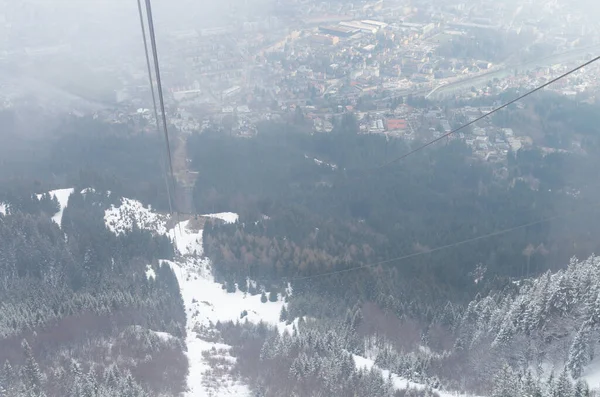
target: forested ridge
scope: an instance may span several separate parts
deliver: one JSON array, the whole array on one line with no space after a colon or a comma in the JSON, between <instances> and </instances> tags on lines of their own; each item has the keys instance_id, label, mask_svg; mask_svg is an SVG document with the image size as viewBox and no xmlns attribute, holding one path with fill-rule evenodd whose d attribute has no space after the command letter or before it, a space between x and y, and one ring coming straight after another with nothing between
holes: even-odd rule
<instances>
[{"instance_id":1,"label":"forested ridge","mask_svg":"<svg viewBox=\"0 0 600 397\"><path fill-rule=\"evenodd\" d=\"M0 390L8 396L31 396L54 395L77 396L87 395L83 390L99 390L97 395L172 395L184 386L187 364L180 338L185 337L185 314L176 278L168 266L159 266L157 260L172 257L173 249L170 240L138 229L116 236L104 226L104 210L112 199L105 193L86 189L85 193L73 192L62 216L62 229L48 217L53 211L40 210L48 195L8 197L8 215L0 215L0 311L0 360L5 363L0 383ZM173 340L165 341L155 335L153 331L164 331L174 336ZM146 274L147 265L154 262L156 278L147 279Z\"/></svg>"},{"instance_id":2,"label":"forested ridge","mask_svg":"<svg viewBox=\"0 0 600 397\"><path fill-rule=\"evenodd\" d=\"M211 131L189 136L188 155L199 174L193 195L197 213L237 212L241 218L234 224L204 218L204 248L216 277L226 291L263 295L263 301L286 300L280 320L288 324L288 333L243 321L215 325L215 340L231 346L234 372L258 395L378 395L387 396L434 395L450 389L495 396L588 396L586 383L575 380L593 360L596 341L595 309L597 260L593 258L562 270L572 257L587 258L598 249L597 191L587 182L596 165L594 132L588 130L582 147L586 155L526 149L510 155L506 164L481 163L460 141L448 140L388 167L377 167L419 144L357 133L354 116L346 113L330 134L311 135L291 124L269 122L261 125L257 136L249 140ZM0 200L8 211L0 220L0 361L7 362L0 378L0 393L15 395L95 395L175 395L184 389L188 363L184 354L185 314L177 280L171 268L157 259L173 259L173 246L168 237L136 226L116 234L106 228L104 211L125 197L138 199L159 211L166 209L158 138L86 118L65 121L60 133L39 144L40 155L19 171L18 151L6 157L0 175ZM60 209L57 200L43 192L60 187L75 187L59 226L49 219ZM536 224L496 236L454 246L458 242L528 223ZM391 374L387 379L378 369L366 370L357 363L367 359ZM421 385L407 392L394 378ZM208 361L219 367L217 351ZM520 120L500 119L507 127ZM553 362L553 370L535 367ZM146 276L150 264L156 276Z\"/></svg>"},{"instance_id":3,"label":"forested ridge","mask_svg":"<svg viewBox=\"0 0 600 397\"><path fill-rule=\"evenodd\" d=\"M172 242L166 237L136 227L117 236L106 228L104 219L105 209L120 202L124 194L140 197L159 206L166 196L156 193L164 184L156 157L160 149L155 138L133 133L131 129L113 126L89 119L66 119L54 136L36 141L36 155L24 164L21 159L29 143L27 137L6 136L4 147L13 149L3 154L0 176L0 201L7 214L0 213L0 363L0 396L142 396L175 395L184 390L188 364L184 354L185 314L176 277L167 265L159 266L158 259L173 258ZM62 214L61 226L50 219L61 209L57 199L45 192L55 187L75 187ZM155 277L147 278L148 265L153 267ZM164 332L173 336L169 340L155 333Z\"/></svg>"},{"instance_id":4,"label":"forested ridge","mask_svg":"<svg viewBox=\"0 0 600 397\"><path fill-rule=\"evenodd\" d=\"M233 280L248 277L275 281L281 278L310 277L412 254L565 213L570 215L556 222L542 223L499 236L390 264L331 277L318 277L306 283L298 282L296 288L334 292L354 303L358 300L388 300L402 315L408 302L400 297L413 296L416 312L428 313L421 309L450 300L466 302L477 293L501 285L512 277L522 277L561 267L574 254L584 257L598 249L598 243L593 237L598 231L595 211L573 211L592 204L592 197L573 197L567 193L571 187L565 177L560 182L553 171L567 155L542 156L533 151L521 151L510 159L503 177L498 177L498 167L473 161L468 148L455 141L416 154L403 163L375 170L367 169L407 150L403 141L340 132L327 135L308 135L280 125L268 125L253 140L244 140L210 133L192 136L190 145L196 168L201 170L195 193L195 203L200 212L235 210L242 216L237 225L207 225L205 229L205 249L225 278ZM526 180L535 175L542 188L533 189ZM474 283L476 271L486 271L481 283Z\"/></svg>"},{"instance_id":5,"label":"forested ridge","mask_svg":"<svg viewBox=\"0 0 600 397\"><path fill-rule=\"evenodd\" d=\"M454 139L420 152L397 164L380 168L376 166L407 152L411 147L404 141L357 134L350 114L329 134L308 134L288 124L266 123L253 140L241 139L210 131L189 138L189 153L195 169L200 171L194 194L195 205L199 212L235 211L241 215L238 223L229 225L208 221L204 230L205 253L213 260L217 277L231 290L248 288L247 278L257 281L268 290L286 294L288 282L294 291L282 316L289 321L306 316L348 327L351 336L345 348L373 358L378 365L414 382L452 390L468 390L485 395L510 396L588 395L586 382L574 383L579 375L554 356L545 355L538 360L556 363L553 381L549 372L531 371L519 354L527 350L516 344L499 345L483 335L497 335L498 329L477 332L479 344L467 344L464 334L474 326L482 327L468 310L470 300L510 293L514 280L539 276L565 267L573 255L584 259L598 250L598 214L595 204L597 190L587 177L597 162L596 156L562 152L549 153L532 146L510 155L506 164L490 164L475 160L469 148ZM549 351L560 345L574 343L567 331L553 343L543 336L538 339L538 349ZM583 147L591 153L596 140L588 131L589 138ZM477 237L512 228L511 232L483 239ZM468 239L478 239L474 242L451 246ZM250 284L249 294L261 291ZM389 259L412 256L398 262ZM450 246L434 253L428 250Z\"/></svg>"}]
</instances>

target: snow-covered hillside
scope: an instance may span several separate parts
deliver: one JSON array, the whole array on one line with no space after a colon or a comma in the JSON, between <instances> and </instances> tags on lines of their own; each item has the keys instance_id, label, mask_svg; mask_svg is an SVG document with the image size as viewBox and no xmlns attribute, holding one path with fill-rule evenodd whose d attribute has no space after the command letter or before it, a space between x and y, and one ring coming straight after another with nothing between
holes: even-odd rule
<instances>
[{"instance_id":1,"label":"snow-covered hillside","mask_svg":"<svg viewBox=\"0 0 600 397\"><path fill-rule=\"evenodd\" d=\"M167 233L166 223L167 217L156 213L152 210L150 206L146 207L139 201L126 198L123 198L119 207L113 206L105 212L105 222L107 227L113 232L117 234L123 233L132 229L134 224L141 229L150 230L163 235Z\"/></svg>"},{"instance_id":2,"label":"snow-covered hillside","mask_svg":"<svg viewBox=\"0 0 600 397\"><path fill-rule=\"evenodd\" d=\"M51 197L56 198L59 204L60 209L57 213L52 216L52 220L60 226L62 222L62 217L64 210L67 206L70 195L74 192L74 188L67 188L65 189L61 189L53 190L48 192ZM43 196L38 193L37 198L39 199Z\"/></svg>"},{"instance_id":3,"label":"snow-covered hillside","mask_svg":"<svg viewBox=\"0 0 600 397\"><path fill-rule=\"evenodd\" d=\"M174 242L178 251L182 255L202 255L203 251L202 238L202 230L196 230L196 231L189 229L190 221L186 220L177 224L175 228L169 230L168 235Z\"/></svg>"},{"instance_id":4,"label":"snow-covered hillside","mask_svg":"<svg viewBox=\"0 0 600 397\"><path fill-rule=\"evenodd\" d=\"M189 220L182 221L169 230L167 228L168 216L158 214L135 200L123 199L119 207L112 207L105 212L105 221L108 228L113 232L118 234L131 229L135 223L140 228L167 235L173 240L180 255L176 261L162 261L172 268L178 279L187 315L187 354L189 362L188 389L187 396L192 397L217 396L250 396L250 389L239 380L233 378L227 370L215 370L214 363L216 359L220 366L234 366L236 359L229 354L230 347L215 340L217 322L240 320L244 312L244 320L257 323L261 321L270 324L285 327L279 320L281 309L285 305L282 301L262 303L260 295L251 296L238 290L234 293L227 293L221 284L214 281L211 261L203 256L202 230L194 230ZM207 218L221 219L229 224L238 221L238 215L234 213L203 214ZM153 270L149 267L146 273L147 278L155 277Z\"/></svg>"},{"instance_id":5,"label":"snow-covered hillside","mask_svg":"<svg viewBox=\"0 0 600 397\"><path fill-rule=\"evenodd\" d=\"M0 214L5 215L6 215L7 211L6 204L1 202L0 203Z\"/></svg>"},{"instance_id":6,"label":"snow-covered hillside","mask_svg":"<svg viewBox=\"0 0 600 397\"><path fill-rule=\"evenodd\" d=\"M281 334L285 328L291 331L293 326L279 321L281 312L285 304L280 298L277 302L261 302L261 295L252 295L237 290L230 294L221 284L214 281L211 259L204 257L203 242L203 230L193 228L199 223L189 220L183 220L167 231L168 216L158 214L135 200L123 199L119 207L112 207L105 211L105 220L108 228L115 233L121 233L132 228L134 224L138 227L169 236L173 241L179 254L174 261L163 260L162 263L169 265L177 277L187 316L187 332L186 343L189 368L187 397L219 396L251 396L250 388L241 380L234 378L231 371L237 360L230 353L231 347L223 343L216 328L217 322L238 321L247 321L253 323L263 322L277 327ZM390 378L395 388L401 390L408 386L414 389L426 389L425 385L409 381L383 368L379 368L384 379ZM204 214L205 218L220 219L228 223L238 222L238 215L233 213ZM357 368L377 368L373 359L354 355L354 361ZM145 274L147 278L157 277L150 265ZM438 392L443 397L448 397L454 394Z\"/></svg>"},{"instance_id":7,"label":"snow-covered hillside","mask_svg":"<svg viewBox=\"0 0 600 397\"><path fill-rule=\"evenodd\" d=\"M548 272L534 279L525 280L507 289L470 303L463 317L461 328L461 338L463 343L472 349L488 345L498 358L502 354L514 357L519 352L530 361L532 367L545 368L546 375L552 371L559 373L565 365L572 376L576 379L582 375L594 387L600 386L600 363L594 360L594 351L600 347L600 268L600 257L593 256L583 261L572 259L567 269L561 270L555 273Z\"/></svg>"},{"instance_id":8,"label":"snow-covered hillside","mask_svg":"<svg viewBox=\"0 0 600 397\"><path fill-rule=\"evenodd\" d=\"M59 203L60 207L59 212L55 214L51 219L60 226L62 222L62 217L64 210L67 206L70 195L73 193L74 189L72 187L67 189L62 189L51 191L49 192L52 197L56 197Z\"/></svg>"},{"instance_id":9,"label":"snow-covered hillside","mask_svg":"<svg viewBox=\"0 0 600 397\"><path fill-rule=\"evenodd\" d=\"M253 296L237 291L233 293L227 293L212 277L210 260L206 258L202 259L196 256L187 258L182 262L168 262L177 276L187 313L187 339L188 357L190 368L190 374L188 379L189 397L217 396L246 396L250 394L250 390L244 385L227 374L218 375L211 367L208 356L214 358L214 354L218 354L222 358L234 364L236 359L228 354L230 347L221 343L213 341L214 333L214 327L217 322L234 321L241 319L243 313L248 313L243 317L252 323L262 321L274 325L279 323L279 315L284 303L280 301L261 303L259 295Z\"/></svg>"}]
</instances>

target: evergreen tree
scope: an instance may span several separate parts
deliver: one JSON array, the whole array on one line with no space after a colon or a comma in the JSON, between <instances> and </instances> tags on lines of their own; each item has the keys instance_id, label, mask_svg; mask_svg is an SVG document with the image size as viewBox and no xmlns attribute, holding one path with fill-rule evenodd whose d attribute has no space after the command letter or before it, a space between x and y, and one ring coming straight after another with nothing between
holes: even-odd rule
<instances>
[{"instance_id":1,"label":"evergreen tree","mask_svg":"<svg viewBox=\"0 0 600 397\"><path fill-rule=\"evenodd\" d=\"M24 390L27 396L36 397L41 397L45 395L42 389L43 375L34 357L30 347L26 340L23 340L22 345L25 358L25 365L22 371L23 371Z\"/></svg>"},{"instance_id":2,"label":"evergreen tree","mask_svg":"<svg viewBox=\"0 0 600 397\"><path fill-rule=\"evenodd\" d=\"M579 378L584 367L587 363L589 358L589 351L588 347L589 343L589 334L587 325L584 323L579 330L575 337L570 349L568 361L566 365L574 379L575 378Z\"/></svg>"},{"instance_id":3,"label":"evergreen tree","mask_svg":"<svg viewBox=\"0 0 600 397\"><path fill-rule=\"evenodd\" d=\"M352 329L356 330L359 327L363 320L363 316L361 308L357 306L354 312L352 320Z\"/></svg>"},{"instance_id":4,"label":"evergreen tree","mask_svg":"<svg viewBox=\"0 0 600 397\"><path fill-rule=\"evenodd\" d=\"M10 396L14 394L16 388L16 384L17 380L13 369L9 361L7 360L4 365L2 371L0 379L0 386L1 384L4 392L3 396Z\"/></svg>"},{"instance_id":5,"label":"evergreen tree","mask_svg":"<svg viewBox=\"0 0 600 397\"><path fill-rule=\"evenodd\" d=\"M506 363L497 374L494 380L494 385L492 395L492 397L514 397L518 395L519 387L519 381L517 377L511 367Z\"/></svg>"},{"instance_id":6,"label":"evergreen tree","mask_svg":"<svg viewBox=\"0 0 600 397\"><path fill-rule=\"evenodd\" d=\"M580 379L581 380L578 380L575 386L574 397L588 397L590 396L590 392L588 384L585 381Z\"/></svg>"},{"instance_id":7,"label":"evergreen tree","mask_svg":"<svg viewBox=\"0 0 600 397\"><path fill-rule=\"evenodd\" d=\"M556 383L555 379L554 372L551 372L546 381L545 386L545 390L544 395L549 397L553 397L555 389Z\"/></svg>"},{"instance_id":8,"label":"evergreen tree","mask_svg":"<svg viewBox=\"0 0 600 397\"><path fill-rule=\"evenodd\" d=\"M288 320L288 312L285 305L283 305L280 314L280 321L284 322Z\"/></svg>"},{"instance_id":9,"label":"evergreen tree","mask_svg":"<svg viewBox=\"0 0 600 397\"><path fill-rule=\"evenodd\" d=\"M266 303L268 300L267 296L264 291L261 294L261 301L262 303Z\"/></svg>"},{"instance_id":10,"label":"evergreen tree","mask_svg":"<svg viewBox=\"0 0 600 397\"><path fill-rule=\"evenodd\" d=\"M558 397L573 397L574 393L573 386L571 381L566 367L565 367L558 379L556 383L554 391L553 396Z\"/></svg>"},{"instance_id":11,"label":"evergreen tree","mask_svg":"<svg viewBox=\"0 0 600 397\"><path fill-rule=\"evenodd\" d=\"M272 290L273 291L270 291L268 300L271 302L277 302L278 298L278 295L276 291Z\"/></svg>"},{"instance_id":12,"label":"evergreen tree","mask_svg":"<svg viewBox=\"0 0 600 397\"><path fill-rule=\"evenodd\" d=\"M531 371L527 370L523 383L522 390L522 397L542 397L542 393L537 383L533 378Z\"/></svg>"}]
</instances>

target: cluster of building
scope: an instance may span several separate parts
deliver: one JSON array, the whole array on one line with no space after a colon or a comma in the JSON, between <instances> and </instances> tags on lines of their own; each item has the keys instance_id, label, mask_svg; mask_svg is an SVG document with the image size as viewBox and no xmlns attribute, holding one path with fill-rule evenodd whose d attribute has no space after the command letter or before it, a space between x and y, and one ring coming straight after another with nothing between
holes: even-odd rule
<instances>
[{"instance_id":1,"label":"cluster of building","mask_svg":"<svg viewBox=\"0 0 600 397\"><path fill-rule=\"evenodd\" d=\"M490 0L437 2L424 0L415 5L409 0L369 0L320 2L294 0L263 14L231 15L229 24L215 27L199 26L171 31L161 37L161 71L170 121L176 129L186 133L211 129L246 137L254 136L258 123L265 120L293 121L314 133L327 133L334 130L341 115L350 112L356 115L359 132L406 139L436 138L482 112L481 108L462 106L465 101L499 94L510 89L524 90L544 83L564 72L569 65L600 49L598 26L579 10L562 1L527 0L517 5ZM103 116L117 121L153 125L153 112L146 110L151 102L144 61L118 65L123 86L115 93L120 109ZM470 145L477 156L490 161L503 158L529 141L519 133L502 130L487 122L455 136ZM586 70L572 75L549 88L565 95L594 91L598 84L597 74ZM73 50L66 42L59 46L31 47L19 52L19 58L37 58ZM478 48L479 37L493 37L500 53L506 46L508 55L502 56L487 48ZM525 48L514 50L509 40L523 40ZM437 104L443 98L450 104L440 111Z\"/></svg>"}]
</instances>

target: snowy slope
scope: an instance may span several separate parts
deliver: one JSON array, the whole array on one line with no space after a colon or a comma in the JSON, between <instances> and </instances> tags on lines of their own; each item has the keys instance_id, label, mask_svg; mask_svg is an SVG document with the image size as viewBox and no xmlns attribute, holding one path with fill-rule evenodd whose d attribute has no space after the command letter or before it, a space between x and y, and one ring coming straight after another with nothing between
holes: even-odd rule
<instances>
[{"instance_id":1,"label":"snowy slope","mask_svg":"<svg viewBox=\"0 0 600 397\"><path fill-rule=\"evenodd\" d=\"M236 359L229 354L230 346L214 342L214 325L219 321L239 320L243 311L248 312L244 319L253 322L263 321L278 326L280 312L285 303L273 302L261 303L259 295L253 296L241 292L227 293L220 284L213 281L211 261L207 258L203 258L202 232L188 229L189 222L185 220L169 231L169 236L175 237L177 248L182 255L186 255L180 262L166 261L176 274L185 306L187 318L187 354L189 362L188 389L187 397L221 396L242 397L252 394L247 386L234 379L225 371L214 371L209 360L216 357L233 366ZM228 222L237 222L237 213L206 214L206 217L222 219Z\"/></svg>"},{"instance_id":2,"label":"snowy slope","mask_svg":"<svg viewBox=\"0 0 600 397\"><path fill-rule=\"evenodd\" d=\"M210 260L206 258L188 257L185 262L163 261L169 264L177 276L185 306L187 317L187 338L186 342L188 349L189 371L188 384L189 390L187 397L202 397L211 395L226 396L250 396L250 390L244 385L234 380L228 375L220 374L216 380L206 356L216 350L220 356L230 359L235 364L235 359L228 354L229 346L210 341L213 334L211 330L218 321L239 320L243 311L249 313L243 318L255 323L262 321L274 325L279 325L279 317L283 302L271 302L261 303L259 295L253 296L238 291L234 293L228 293L223 289L221 284L215 282L212 276Z\"/></svg>"},{"instance_id":3,"label":"snowy slope","mask_svg":"<svg viewBox=\"0 0 600 397\"><path fill-rule=\"evenodd\" d=\"M217 219L221 219L227 223L236 223L239 217L238 214L230 212L222 212L224 213L206 214L202 216L205 217Z\"/></svg>"},{"instance_id":4,"label":"snowy slope","mask_svg":"<svg viewBox=\"0 0 600 397\"><path fill-rule=\"evenodd\" d=\"M62 217L64 210L67 206L70 195L74 192L74 188L63 189L53 190L48 192L51 197L56 198L60 206L60 210L52 217L52 220L60 226L62 222ZM38 193L37 198L40 199L42 195Z\"/></svg>"},{"instance_id":5,"label":"snowy slope","mask_svg":"<svg viewBox=\"0 0 600 397\"><path fill-rule=\"evenodd\" d=\"M251 322L257 323L261 321L278 326L280 313L284 303L279 301L262 303L259 295L252 296L238 290L234 293L228 293L223 289L221 284L214 282L211 272L210 260L191 258L184 263L166 261L171 267L177 276L188 315L188 321L193 321L194 325L209 326L218 321L222 322L231 320L235 321L239 319L242 312L246 310L249 314L243 318Z\"/></svg>"},{"instance_id":6,"label":"snowy slope","mask_svg":"<svg viewBox=\"0 0 600 397\"><path fill-rule=\"evenodd\" d=\"M189 221L179 222L174 228L167 230L168 217L157 214L138 201L124 198L119 207L113 207L105 211L105 221L108 228L113 232L118 234L131 229L135 223L140 228L167 235L173 240L181 256L177 261L160 261L172 268L178 280L184 302L187 318L187 336L186 340L189 368L187 397L223 396L243 397L252 395L249 388L231 375L227 369L233 366L237 360L229 353L231 347L215 341L219 333L213 328L218 321L239 320L243 311L248 312L244 319L257 323L261 321L284 328L285 324L278 321L284 302L261 303L260 295L252 296L241 292L227 293L219 283L215 282L212 273L212 264L208 258L203 258L203 249L202 230L191 230ZM228 223L238 222L238 214L226 212L222 213L202 215L208 218L220 219ZM150 265L146 270L146 278L156 277ZM214 359L219 361L218 369L214 363ZM170 335L158 335L168 339Z\"/></svg>"},{"instance_id":7,"label":"snowy slope","mask_svg":"<svg viewBox=\"0 0 600 397\"><path fill-rule=\"evenodd\" d=\"M393 385L396 390L404 390L408 388L420 390L427 388L422 384L410 381L394 373L390 374L390 370L382 369L375 365L373 360L357 355L353 354L354 361L357 368L369 370L374 367L381 370L383 380L385 379L391 378ZM476 396L461 394L454 392L447 392L434 389L441 397L476 397Z\"/></svg>"},{"instance_id":8,"label":"snowy slope","mask_svg":"<svg viewBox=\"0 0 600 397\"><path fill-rule=\"evenodd\" d=\"M194 254L199 255L203 255L203 249L202 230L195 231L188 229L189 221L184 221L177 224L177 226L168 232L169 237L175 242L177 249L181 255L190 255Z\"/></svg>"},{"instance_id":9,"label":"snowy slope","mask_svg":"<svg viewBox=\"0 0 600 397\"><path fill-rule=\"evenodd\" d=\"M62 221L63 210L67 207L69 197L74 191L73 187L68 189L63 189L51 191L49 192L52 197L56 197L59 203L61 208L58 213L53 216L52 219L55 222L60 226Z\"/></svg>"},{"instance_id":10,"label":"snowy slope","mask_svg":"<svg viewBox=\"0 0 600 397\"><path fill-rule=\"evenodd\" d=\"M141 202L127 198L123 198L119 207L111 206L111 208L105 211L104 219L108 229L117 234L132 230L134 224L141 229L150 230L163 235L167 233L166 224L167 217L156 213L150 207L146 208Z\"/></svg>"},{"instance_id":11,"label":"snowy slope","mask_svg":"<svg viewBox=\"0 0 600 397\"><path fill-rule=\"evenodd\" d=\"M0 203L0 214L5 215L6 215L7 211L6 204L1 202Z\"/></svg>"}]
</instances>

